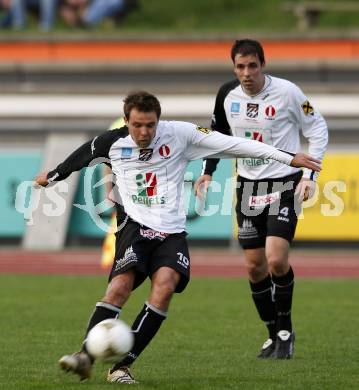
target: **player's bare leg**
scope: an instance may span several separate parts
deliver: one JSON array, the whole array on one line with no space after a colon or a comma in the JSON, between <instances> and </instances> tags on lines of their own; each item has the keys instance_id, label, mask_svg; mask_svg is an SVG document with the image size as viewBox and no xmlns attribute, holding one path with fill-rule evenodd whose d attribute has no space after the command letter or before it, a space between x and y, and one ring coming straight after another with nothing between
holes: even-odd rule
<instances>
[{"instance_id":1,"label":"player's bare leg","mask_svg":"<svg viewBox=\"0 0 359 390\"><path fill-rule=\"evenodd\" d=\"M245 266L248 274L249 280L253 283L257 283L264 279L263 278L267 276L269 272L268 265L265 254L265 248L257 248L255 249L248 249L244 250L245 258Z\"/></svg>"},{"instance_id":2,"label":"player's bare leg","mask_svg":"<svg viewBox=\"0 0 359 390\"><path fill-rule=\"evenodd\" d=\"M272 291L272 283L264 248L257 248L255 249L248 249L244 250L245 258L245 263L249 278L250 285L252 293L252 297L260 317L267 327L269 335L267 340L264 343L258 356L261 359L270 358L275 349L276 331L275 321L276 319L275 305L273 300Z\"/></svg>"},{"instance_id":3,"label":"player's bare leg","mask_svg":"<svg viewBox=\"0 0 359 390\"><path fill-rule=\"evenodd\" d=\"M67 372L72 372L80 376L80 380L84 380L90 377L92 365L94 360L88 353L86 349L86 337L89 331L97 324L105 319L118 317L121 311L121 307L125 304L131 293L135 277L135 271L131 269L124 273L116 276L112 279L108 286L105 294L101 301L97 302L95 309L89 321L84 342L81 351L70 355L65 355L59 360L59 364L62 369Z\"/></svg>"},{"instance_id":4,"label":"player's bare leg","mask_svg":"<svg viewBox=\"0 0 359 390\"><path fill-rule=\"evenodd\" d=\"M124 273L118 275L113 278L110 282L108 286L104 296L101 301L115 306L122 307L127 301L130 295L133 288L135 277L135 269L130 269Z\"/></svg>"},{"instance_id":5,"label":"player's bare leg","mask_svg":"<svg viewBox=\"0 0 359 390\"><path fill-rule=\"evenodd\" d=\"M150 342L159 329L163 321L167 316L167 311L172 297L180 278L180 274L171 268L167 267L161 267L153 274L150 295L148 300L134 322L132 328L135 336L135 340L133 348L124 359L114 365L114 367L109 371L107 381L131 384L136 383L129 369L131 365Z\"/></svg>"},{"instance_id":6,"label":"player's bare leg","mask_svg":"<svg viewBox=\"0 0 359 390\"><path fill-rule=\"evenodd\" d=\"M266 255L275 291L274 295L277 315L276 328L277 335L276 340L276 345L273 357L277 359L289 359L293 356L294 348L295 335L292 329L291 314L293 290L294 286L294 274L289 262L289 242L281 237L272 236L268 236L266 243Z\"/></svg>"},{"instance_id":7,"label":"player's bare leg","mask_svg":"<svg viewBox=\"0 0 359 390\"><path fill-rule=\"evenodd\" d=\"M266 245L265 252L268 263L269 270L271 274L278 276L282 276L286 274L290 269L289 260L289 252L290 246L288 241L280 237L272 236L268 236L266 240Z\"/></svg>"}]
</instances>

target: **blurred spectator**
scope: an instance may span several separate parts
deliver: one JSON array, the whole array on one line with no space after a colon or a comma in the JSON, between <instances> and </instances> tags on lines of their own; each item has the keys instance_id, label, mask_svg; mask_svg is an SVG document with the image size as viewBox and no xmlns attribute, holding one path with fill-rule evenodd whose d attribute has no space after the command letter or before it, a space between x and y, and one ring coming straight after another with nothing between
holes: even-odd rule
<instances>
[{"instance_id":1,"label":"blurred spectator","mask_svg":"<svg viewBox=\"0 0 359 390\"><path fill-rule=\"evenodd\" d=\"M122 11L125 7L125 0L92 0L89 5L86 9L83 15L83 21L85 25L90 27L99 24L104 18L113 16Z\"/></svg>"},{"instance_id":2,"label":"blurred spectator","mask_svg":"<svg viewBox=\"0 0 359 390\"><path fill-rule=\"evenodd\" d=\"M116 24L122 21L127 14L138 6L139 0L0 0L0 6L4 11L0 20L0 28L6 28L13 27L16 29L21 29L25 27L27 19L28 13L36 13L40 20L39 25L42 30L47 31L51 30L55 21L58 8L62 18L66 24L72 27L92 27L98 25L104 18L112 18Z\"/></svg>"},{"instance_id":3,"label":"blurred spectator","mask_svg":"<svg viewBox=\"0 0 359 390\"><path fill-rule=\"evenodd\" d=\"M8 0L7 2L9 6L11 22L10 22L15 29L21 29L25 27L28 13L35 11L39 16L39 26L41 30L45 31L49 31L53 26L56 17L58 2L58 0Z\"/></svg>"},{"instance_id":4,"label":"blurred spectator","mask_svg":"<svg viewBox=\"0 0 359 390\"><path fill-rule=\"evenodd\" d=\"M75 27L81 27L83 24L82 20L83 18L83 14L89 2L88 0L62 0L60 4L60 14L62 18L68 26Z\"/></svg>"},{"instance_id":5,"label":"blurred spectator","mask_svg":"<svg viewBox=\"0 0 359 390\"><path fill-rule=\"evenodd\" d=\"M12 25L12 14L11 16L10 6L11 0L0 0L0 11L2 11L0 22L0 28L10 28Z\"/></svg>"},{"instance_id":6,"label":"blurred spectator","mask_svg":"<svg viewBox=\"0 0 359 390\"><path fill-rule=\"evenodd\" d=\"M122 10L117 13L114 16L113 14L113 18L116 24L120 24L127 15L128 14L132 11L139 7L139 0L124 0L125 5Z\"/></svg>"},{"instance_id":7,"label":"blurred spectator","mask_svg":"<svg viewBox=\"0 0 359 390\"><path fill-rule=\"evenodd\" d=\"M92 27L97 25L104 19L110 17L117 22L123 18L130 11L138 6L138 0L63 0L60 11L62 17L67 24L73 27Z\"/></svg>"}]
</instances>

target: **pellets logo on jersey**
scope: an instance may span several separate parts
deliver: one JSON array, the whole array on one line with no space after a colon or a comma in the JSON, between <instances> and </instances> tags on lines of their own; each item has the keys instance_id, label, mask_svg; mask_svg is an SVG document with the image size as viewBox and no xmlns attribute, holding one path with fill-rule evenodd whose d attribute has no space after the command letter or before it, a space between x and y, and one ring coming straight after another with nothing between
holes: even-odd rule
<instances>
[{"instance_id":1,"label":"pellets logo on jersey","mask_svg":"<svg viewBox=\"0 0 359 390\"><path fill-rule=\"evenodd\" d=\"M144 162L149 161L152 157L153 153L153 149L151 148L147 148L143 149L140 149L139 156L139 160Z\"/></svg>"},{"instance_id":2,"label":"pellets logo on jersey","mask_svg":"<svg viewBox=\"0 0 359 390\"><path fill-rule=\"evenodd\" d=\"M136 176L136 181L138 193L139 196L152 196L157 195L157 178L156 174L151 172L148 172L144 174L141 173L137 175Z\"/></svg>"},{"instance_id":3,"label":"pellets logo on jersey","mask_svg":"<svg viewBox=\"0 0 359 390\"><path fill-rule=\"evenodd\" d=\"M274 120L276 112L275 108L273 107L275 106L270 105L265 108L265 112L266 118L264 119L270 120Z\"/></svg>"},{"instance_id":4,"label":"pellets logo on jersey","mask_svg":"<svg viewBox=\"0 0 359 390\"><path fill-rule=\"evenodd\" d=\"M264 142L263 137L263 136L260 132L256 131L246 131L245 134L245 138L258 141L260 142Z\"/></svg>"},{"instance_id":5,"label":"pellets logo on jersey","mask_svg":"<svg viewBox=\"0 0 359 390\"><path fill-rule=\"evenodd\" d=\"M198 126L197 125L196 130L197 130L205 134L208 134L212 131L209 129L204 127Z\"/></svg>"},{"instance_id":6,"label":"pellets logo on jersey","mask_svg":"<svg viewBox=\"0 0 359 390\"><path fill-rule=\"evenodd\" d=\"M246 113L247 117L251 118L255 118L258 117L259 105L260 104L251 103L247 103L247 108Z\"/></svg>"},{"instance_id":7,"label":"pellets logo on jersey","mask_svg":"<svg viewBox=\"0 0 359 390\"><path fill-rule=\"evenodd\" d=\"M314 113L314 109L313 107L307 99L301 106L305 115L312 115L313 117Z\"/></svg>"},{"instance_id":8,"label":"pellets logo on jersey","mask_svg":"<svg viewBox=\"0 0 359 390\"><path fill-rule=\"evenodd\" d=\"M164 145L161 145L159 149L159 153L161 157L161 158L166 159L170 158L170 149L168 145L162 144Z\"/></svg>"},{"instance_id":9,"label":"pellets logo on jersey","mask_svg":"<svg viewBox=\"0 0 359 390\"><path fill-rule=\"evenodd\" d=\"M134 203L138 204L142 204L150 207L155 204L162 205L166 203L166 196L157 196L157 175L152 172L147 172L144 174L140 173L136 175L137 195L132 195L132 199Z\"/></svg>"}]
</instances>

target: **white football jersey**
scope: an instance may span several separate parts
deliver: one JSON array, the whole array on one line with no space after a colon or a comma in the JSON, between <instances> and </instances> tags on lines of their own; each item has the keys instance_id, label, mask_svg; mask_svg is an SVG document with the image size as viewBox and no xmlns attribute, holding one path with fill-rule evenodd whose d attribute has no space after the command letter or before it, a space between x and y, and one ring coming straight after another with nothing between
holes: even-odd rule
<instances>
[{"instance_id":1,"label":"white football jersey","mask_svg":"<svg viewBox=\"0 0 359 390\"><path fill-rule=\"evenodd\" d=\"M289 152L296 153L301 150L300 137L300 131L309 142L308 154L322 161L328 141L328 132L326 123L322 116L311 104L308 99L298 87L290 81L266 75L264 88L256 96L250 96L245 93L237 80L224 84L218 92L212 123L212 128L225 134L256 140ZM298 171L298 168L286 166L270 159L254 158L237 158L237 171L240 176L252 180L280 178L290 175ZM304 177L315 179L316 175L313 171L304 169ZM215 168L214 164L214 169L209 166L203 172L212 174Z\"/></svg>"},{"instance_id":2,"label":"white football jersey","mask_svg":"<svg viewBox=\"0 0 359 390\"><path fill-rule=\"evenodd\" d=\"M147 148L139 148L128 132L127 127L106 132L83 145L53 171L49 172L48 177L49 181L62 180L74 171L86 166L92 161L101 162L101 158L107 158L115 177L116 183L125 211L133 220L154 230L166 233L177 233L185 230L184 175L189 161L210 156L231 158L235 157L268 159L272 158L285 164L290 164L293 158L290 154L283 152L263 143L242 138L232 137L186 122L170 121L159 121L154 138Z\"/></svg>"}]
</instances>

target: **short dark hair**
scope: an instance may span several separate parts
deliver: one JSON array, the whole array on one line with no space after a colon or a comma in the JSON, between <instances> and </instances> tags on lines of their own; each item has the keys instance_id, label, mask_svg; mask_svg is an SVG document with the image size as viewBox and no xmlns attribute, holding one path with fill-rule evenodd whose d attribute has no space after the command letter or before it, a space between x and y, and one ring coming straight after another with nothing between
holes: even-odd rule
<instances>
[{"instance_id":1,"label":"short dark hair","mask_svg":"<svg viewBox=\"0 0 359 390\"><path fill-rule=\"evenodd\" d=\"M258 41L249 39L244 39L240 40L236 40L233 45L231 51L231 57L234 64L236 54L239 54L243 56L252 55L257 55L259 60L262 66L265 62L264 51L262 46Z\"/></svg>"},{"instance_id":2,"label":"short dark hair","mask_svg":"<svg viewBox=\"0 0 359 390\"><path fill-rule=\"evenodd\" d=\"M129 119L130 113L133 108L135 108L139 111L144 112L155 112L159 120L161 113L161 108L159 100L153 95L145 91L137 91L129 94L124 100L124 114L127 120Z\"/></svg>"}]
</instances>

